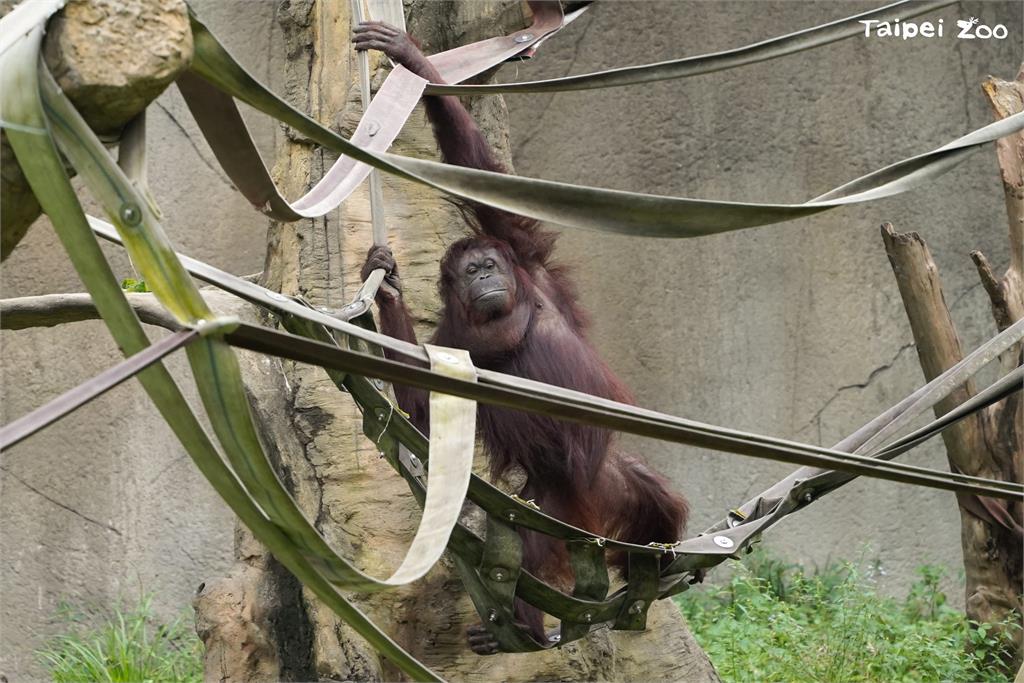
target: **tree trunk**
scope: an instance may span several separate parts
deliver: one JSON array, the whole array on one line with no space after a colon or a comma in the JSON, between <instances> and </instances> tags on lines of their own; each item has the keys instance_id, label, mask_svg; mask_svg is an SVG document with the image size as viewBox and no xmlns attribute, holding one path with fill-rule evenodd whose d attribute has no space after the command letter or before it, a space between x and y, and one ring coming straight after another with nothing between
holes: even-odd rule
<instances>
[{"instance_id":1,"label":"tree trunk","mask_svg":"<svg viewBox=\"0 0 1024 683\"><path fill-rule=\"evenodd\" d=\"M966 586L966 615L974 621L993 623L1010 618L1020 623L1024 582L1022 508L1020 501L1005 502L976 496L958 495ZM957 330L944 299L939 272L923 239L917 233L899 234L888 223L882 227L882 236L904 303L926 379L931 380L962 359L963 353ZM942 433L951 469L970 475L1020 482L1024 469L1024 403L1019 392L975 414ZM1004 330L1024 315L1024 134L1018 133L997 142L997 156L1001 170L1009 219L1009 266L1003 277L996 277L986 258L978 251L971 254L990 299L997 329ZM983 85L998 119L1024 110L1024 70L1015 83L991 79ZM934 408L937 416L945 413L977 393L972 380ZM1014 629L1008 633L1014 644L1013 662L1007 662L1008 673L1020 665L1022 630ZM1002 357L1003 372L1022 364L1022 347L1019 343Z\"/></svg>"},{"instance_id":2,"label":"tree trunk","mask_svg":"<svg viewBox=\"0 0 1024 683\"><path fill-rule=\"evenodd\" d=\"M398 563L411 539L421 512L403 483L361 433L358 410L320 369L285 362L286 385L278 391L253 379L251 387L270 453L279 459L280 472L306 514L336 548L374 576L387 575ZM673 603L664 600L652 607L646 633L600 631L564 648L536 654L480 657L468 651L464 630L479 621L450 560L446 559L425 578L406 588L351 599L421 661L449 680L719 680ZM238 529L237 566L228 577L207 583L195 601L207 652L207 681L292 679L395 680L400 675L309 593L280 571L243 528ZM263 284L286 293L302 295L319 307L340 308L357 292L359 271L372 240L366 184L337 211L324 218L270 226ZM350 136L361 114L355 59L349 45L349 3L290 0L279 9L290 60L285 80L289 100L322 122ZM384 175L383 184L390 243L401 266L407 301L419 317L418 334L427 337L439 311L436 290L439 258L449 244L466 233L459 213L435 191ZM430 53L526 26L521 2L463 2L458 4L416 1L407 6L410 30ZM278 153L275 176L292 198L306 191L334 159L290 130ZM500 96L473 101L472 112L504 161L509 164L507 112ZM436 159L434 138L419 107L392 148L398 153ZM370 55L376 86L384 77L380 56Z\"/></svg>"}]
</instances>

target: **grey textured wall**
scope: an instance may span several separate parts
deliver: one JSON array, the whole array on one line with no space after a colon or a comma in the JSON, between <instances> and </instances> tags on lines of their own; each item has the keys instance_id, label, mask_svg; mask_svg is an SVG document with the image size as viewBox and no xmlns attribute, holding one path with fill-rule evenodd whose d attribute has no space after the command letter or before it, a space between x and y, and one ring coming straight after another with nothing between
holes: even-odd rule
<instances>
[{"instance_id":1,"label":"grey textured wall","mask_svg":"<svg viewBox=\"0 0 1024 683\"><path fill-rule=\"evenodd\" d=\"M223 574L231 563L233 521L229 511L198 472L137 384L129 382L1 456L0 490L0 672L14 681L40 675L30 653L49 635L67 628L54 618L59 600L106 607L120 598L133 605L141 593L155 592L154 607L160 615L171 616L183 611L201 580ZM266 223L229 184L198 132L180 96L173 87L149 109L150 179L154 194L166 213L165 227L182 250L240 275L261 270L265 248ZM89 322L61 328L0 333L0 366L2 370L2 422L8 422L116 363L120 356L103 324ZM256 74L273 82L280 55L272 2L210 0L192 3L233 52ZM83 289L47 220L41 218L0 270L0 288L3 298ZM272 160L276 124L254 115L250 119L266 159ZM119 248L107 250L119 276L132 277L131 267ZM187 364L175 357L169 365L177 377L187 377ZM190 379L182 384L192 401L199 400Z\"/></svg>"},{"instance_id":2,"label":"grey textured wall","mask_svg":"<svg viewBox=\"0 0 1024 683\"><path fill-rule=\"evenodd\" d=\"M923 233L934 252L968 348L992 333L986 301L966 254L980 248L998 263L1006 256L1005 221L994 155L982 152L936 184L908 195L778 226L689 241L660 241L566 231L557 253L575 267L585 302L593 313L595 342L634 389L641 404L696 419L821 444L832 444L922 382L908 327L876 229L883 220ZM985 74L1012 77L1021 61L1022 22L1020 2L966 3L942 12L949 29L956 17L973 16L1011 28L1005 41L891 41L857 38L800 56L689 80L585 93L509 96L518 173L636 191L738 200L800 201L891 161L930 149L990 120L978 86ZM55 626L49 621L61 597L102 603L153 589L160 612L171 613L185 605L199 581L223 571L230 559L231 519L135 385L127 385L3 456L0 507L0 671L14 677L32 670L29 652ZM736 46L869 8L869 2L604 2L546 46L534 62L505 67L505 76L525 79L663 59ZM830 557L883 559L887 589L900 591L923 561L959 567L959 526L952 496L878 481L854 483L772 531L764 544L789 559L822 562ZM152 111L150 176L170 233L184 251L238 274L262 267L265 223L230 187L200 139L177 93L169 91ZM117 353L101 325L82 322L67 329L1 333L4 423L114 363ZM626 442L668 472L693 501L696 531L788 472L791 467L631 438ZM197 8L246 65L273 84L282 58L270 0L205 0ZM3 297L81 289L48 225L41 221L1 270ZM944 466L941 446L933 445L906 458L919 465ZM262 148L270 153L277 127L254 116ZM112 249L120 274L131 275L125 258Z\"/></svg>"},{"instance_id":3,"label":"grey textured wall","mask_svg":"<svg viewBox=\"0 0 1024 683\"><path fill-rule=\"evenodd\" d=\"M987 302L967 253L976 248L1007 262L1006 221L995 154L985 150L929 187L895 198L780 225L691 240L657 240L565 230L557 253L575 268L584 300L595 316L594 336L615 369L631 382L640 404L701 421L830 446L923 383L905 314L879 236L879 223L891 220L900 231L920 230L933 251L967 349L994 333ZM1023 58L1020 2L965 2L937 13L946 23L945 39L909 41L858 38L778 60L687 80L589 92L508 96L517 174L633 191L728 200L799 202L890 162L929 150L992 120L978 85L987 74L1013 79ZM528 80L727 49L876 7L864 2L628 2L602 3L545 46L538 60L518 66L518 79ZM858 481L769 531L763 545L790 560L882 558L887 589L901 592L920 563L944 564L953 570L947 585L961 601L959 521L953 495L878 481ZM631 438L626 442L665 470L692 499L696 532L792 470L790 466ZM959 41L949 35L956 17L1006 24L1011 35L1004 41ZM909 463L945 468L944 451L938 442L904 457Z\"/></svg>"}]
</instances>

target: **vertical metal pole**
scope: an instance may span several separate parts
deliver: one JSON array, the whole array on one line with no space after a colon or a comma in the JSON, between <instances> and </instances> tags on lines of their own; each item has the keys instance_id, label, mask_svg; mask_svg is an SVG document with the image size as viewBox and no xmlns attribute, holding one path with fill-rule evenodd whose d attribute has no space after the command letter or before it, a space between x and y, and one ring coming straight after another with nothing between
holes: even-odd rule
<instances>
[{"instance_id":1,"label":"vertical metal pole","mask_svg":"<svg viewBox=\"0 0 1024 683\"><path fill-rule=\"evenodd\" d=\"M383 198L381 179L377 170L372 170L368 177L373 244L383 246L387 244L387 229L384 217ZM371 91L369 69L369 61L367 52L361 50L357 55L360 78L361 96L364 113L369 108ZM367 15L363 10L361 0L352 0L352 11L353 21L357 23L365 20ZM372 135L374 122L368 121Z\"/></svg>"}]
</instances>

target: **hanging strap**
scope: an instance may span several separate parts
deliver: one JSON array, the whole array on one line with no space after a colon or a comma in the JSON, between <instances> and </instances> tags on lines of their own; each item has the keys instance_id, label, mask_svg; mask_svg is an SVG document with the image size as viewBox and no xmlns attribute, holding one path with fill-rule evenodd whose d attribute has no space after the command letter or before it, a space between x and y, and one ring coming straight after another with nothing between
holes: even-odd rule
<instances>
[{"instance_id":1,"label":"hanging strap","mask_svg":"<svg viewBox=\"0 0 1024 683\"><path fill-rule=\"evenodd\" d=\"M387 231L383 201L383 190L380 176L378 171L371 169L369 173L368 184L372 230L373 245L382 246L387 245ZM369 67L369 54L365 51L357 51L357 57L361 98L364 116L371 109L371 89ZM371 17L364 16L362 0L351 0L353 23L359 23ZM378 122L371 120L370 126L376 126ZM405 113L406 119L409 114Z\"/></svg>"},{"instance_id":2,"label":"hanging strap","mask_svg":"<svg viewBox=\"0 0 1024 683\"><path fill-rule=\"evenodd\" d=\"M438 495L432 498L419 532L424 538L414 539L415 547L392 576L381 581L367 575L333 550L318 530L308 521L280 480L265 453L252 420L236 356L220 335L203 336L187 349L204 405L231 464L256 503L291 537L309 562L334 584L350 590L373 591L404 584L424 575L439 557L461 505L461 496L453 501L439 492L443 489L456 498L465 494L471 467L473 434L475 410L471 400L440 398L439 419L446 415L452 426L438 429L439 449ZM92 192L117 221L120 234L135 264L159 300L186 325L200 325L214 317L169 245L155 215L137 189L114 162L53 80L46 68L40 70L44 106L50 114L55 137ZM453 353L432 361L440 374L468 382L476 381L473 370L455 371L469 359ZM443 526L434 526L438 519L446 520Z\"/></svg>"},{"instance_id":3,"label":"hanging strap","mask_svg":"<svg viewBox=\"0 0 1024 683\"><path fill-rule=\"evenodd\" d=\"M474 401L447 394L432 392L429 399L430 411L430 439L429 450L431 466L427 474L426 498L419 526L403 562L390 578L381 582L391 585L404 585L422 577L439 559L458 520L469 484L475 443L476 405ZM475 382L476 374L467 351L426 344L425 348L430 356L432 370L449 377Z\"/></svg>"},{"instance_id":4,"label":"hanging strap","mask_svg":"<svg viewBox=\"0 0 1024 683\"><path fill-rule=\"evenodd\" d=\"M263 213L278 220L290 221L321 216L340 205L371 172L371 167L344 153L307 194L290 203L279 192L263 162L232 97L226 93L240 86L250 92L263 87L240 66L195 14L190 12L195 53L191 70L180 76L176 83L219 163L246 198ZM489 39L428 57L446 81L457 82L486 70L524 51L539 40L562 27L562 16L557 2L533 2L534 21L530 28L505 36ZM419 101L427 81L398 65L391 72L371 103L364 94L364 113L351 140L359 148L381 153L388 149ZM361 81L368 92L369 79L364 52L360 60ZM374 239L377 244L383 243L383 226L375 223Z\"/></svg>"},{"instance_id":5,"label":"hanging strap","mask_svg":"<svg viewBox=\"0 0 1024 683\"><path fill-rule=\"evenodd\" d=\"M573 598L601 603L606 599L609 586L609 579L603 542L583 541L571 541L566 543L574 578ZM578 621L562 619L558 642L570 642L586 635L598 616L594 610L585 610Z\"/></svg>"},{"instance_id":6,"label":"hanging strap","mask_svg":"<svg viewBox=\"0 0 1024 683\"><path fill-rule=\"evenodd\" d=\"M559 92L614 87L692 77L766 61L864 34L864 21L890 21L918 16L955 3L957 0L902 0L895 3L821 25L724 51L649 64L622 67L596 72L535 81L473 85L429 84L426 93L473 96L489 94Z\"/></svg>"},{"instance_id":7,"label":"hanging strap","mask_svg":"<svg viewBox=\"0 0 1024 683\"><path fill-rule=\"evenodd\" d=\"M5 450L78 409L83 405L107 392L177 350L195 340L198 335L196 330L187 329L175 332L114 366L32 411L0 428L0 451Z\"/></svg>"}]
</instances>

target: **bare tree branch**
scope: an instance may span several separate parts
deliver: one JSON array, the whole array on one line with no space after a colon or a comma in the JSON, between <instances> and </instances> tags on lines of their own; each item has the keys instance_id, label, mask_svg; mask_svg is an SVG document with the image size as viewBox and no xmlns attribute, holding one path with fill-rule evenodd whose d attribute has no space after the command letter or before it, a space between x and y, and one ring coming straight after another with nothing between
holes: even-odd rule
<instances>
[{"instance_id":1,"label":"bare tree branch","mask_svg":"<svg viewBox=\"0 0 1024 683\"><path fill-rule=\"evenodd\" d=\"M1021 610L1022 560L1021 528L1024 511L1019 501L1004 503L974 496L958 496L961 516L961 536L965 567L967 616L979 622L997 623L1014 614L1019 624ZM888 224L882 226L882 234L910 323L924 374L930 379L963 358L959 338L943 296L937 268L923 240L915 233L899 234ZM943 434L951 469L978 476L1020 481L1024 456L1024 402L1017 396L977 413ZM1002 331L1024 316L1024 133L1000 139L996 147L1008 216L1009 267L1000 278L985 255L978 251L970 253L990 302L997 327ZM982 86L998 120L1024 110L1024 67L1014 82L989 78ZM936 413L945 412L975 393L973 385L967 385L936 407ZM1022 640L1020 628L1004 634L1015 642L1014 661L1004 662L1008 673L1020 666ZM1018 344L1002 355L1003 371L1021 364L1023 347Z\"/></svg>"},{"instance_id":2,"label":"bare tree branch","mask_svg":"<svg viewBox=\"0 0 1024 683\"><path fill-rule=\"evenodd\" d=\"M66 293L24 297L0 300L0 329L9 330L17 330L41 327L51 327L63 324L101 318L90 296L84 293ZM175 330L181 329L180 323L158 302L152 293L127 293L127 298L141 321L145 323Z\"/></svg>"},{"instance_id":3,"label":"bare tree branch","mask_svg":"<svg viewBox=\"0 0 1024 683\"><path fill-rule=\"evenodd\" d=\"M1024 316L1024 133L1018 133L996 141L996 150L1003 186L1008 219L1009 266L1002 278L996 278L994 271L980 252L973 252L972 256L992 305L994 317L999 328L1004 329ZM1015 82L991 78L983 83L983 89L997 120L1024 111L1024 64ZM1021 363L1022 346L1017 346L1005 355L1002 363L1004 370Z\"/></svg>"}]
</instances>

